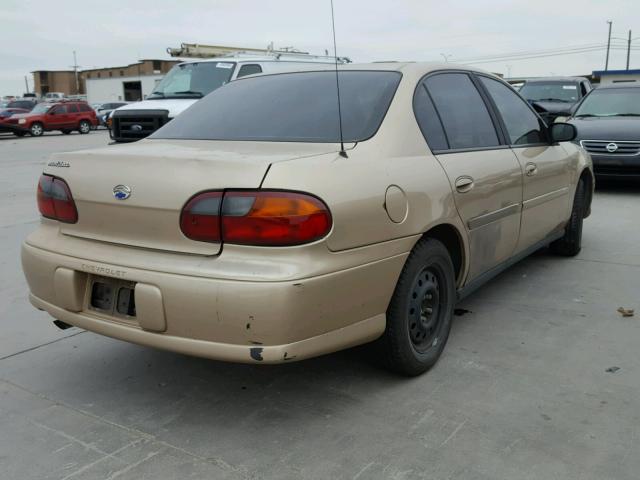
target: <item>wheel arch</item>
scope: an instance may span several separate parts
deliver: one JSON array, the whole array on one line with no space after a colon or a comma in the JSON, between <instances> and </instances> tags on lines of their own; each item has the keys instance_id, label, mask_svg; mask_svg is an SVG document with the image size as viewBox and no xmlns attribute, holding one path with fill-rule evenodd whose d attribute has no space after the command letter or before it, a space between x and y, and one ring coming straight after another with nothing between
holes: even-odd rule
<instances>
[{"instance_id":1,"label":"wheel arch","mask_svg":"<svg viewBox=\"0 0 640 480\"><path fill-rule=\"evenodd\" d=\"M587 194L585 209L583 218L589 217L591 213L591 206L593 195L595 183L594 175L589 168L584 168L580 175L579 180L584 180L586 184L586 196Z\"/></svg>"},{"instance_id":2,"label":"wheel arch","mask_svg":"<svg viewBox=\"0 0 640 480\"><path fill-rule=\"evenodd\" d=\"M442 223L437 225L433 226L423 233L422 238L432 238L440 241L448 250L452 260L456 277L456 282L460 287L466 269L465 266L466 259L465 246L462 235L458 228L452 224L448 223Z\"/></svg>"}]
</instances>

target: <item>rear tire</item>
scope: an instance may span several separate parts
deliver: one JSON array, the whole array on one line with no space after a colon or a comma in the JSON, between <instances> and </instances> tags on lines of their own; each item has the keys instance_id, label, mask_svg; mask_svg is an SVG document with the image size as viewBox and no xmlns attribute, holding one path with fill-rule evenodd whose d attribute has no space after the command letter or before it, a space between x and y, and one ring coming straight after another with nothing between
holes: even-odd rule
<instances>
[{"instance_id":1,"label":"rear tire","mask_svg":"<svg viewBox=\"0 0 640 480\"><path fill-rule=\"evenodd\" d=\"M582 229L585 210L586 192L586 184L584 179L580 179L577 186L572 209L571 216L565 228L565 232L564 236L550 244L550 248L553 253L564 256L575 256L581 251Z\"/></svg>"},{"instance_id":2,"label":"rear tire","mask_svg":"<svg viewBox=\"0 0 640 480\"><path fill-rule=\"evenodd\" d=\"M83 120L79 122L79 127L78 129L81 134L88 134L91 130L91 125L88 121L84 120Z\"/></svg>"},{"instance_id":3,"label":"rear tire","mask_svg":"<svg viewBox=\"0 0 640 480\"><path fill-rule=\"evenodd\" d=\"M30 134L35 137L37 137L42 136L44 132L44 128L41 122L36 122L31 125L31 126L29 130Z\"/></svg>"},{"instance_id":4,"label":"rear tire","mask_svg":"<svg viewBox=\"0 0 640 480\"><path fill-rule=\"evenodd\" d=\"M378 342L387 367L398 373L409 376L416 376L426 371L436 363L446 344L451 327L456 295L454 267L447 249L440 241L428 238L419 241L409 256L403 268L387 311L387 322L385 332Z\"/></svg>"}]
</instances>

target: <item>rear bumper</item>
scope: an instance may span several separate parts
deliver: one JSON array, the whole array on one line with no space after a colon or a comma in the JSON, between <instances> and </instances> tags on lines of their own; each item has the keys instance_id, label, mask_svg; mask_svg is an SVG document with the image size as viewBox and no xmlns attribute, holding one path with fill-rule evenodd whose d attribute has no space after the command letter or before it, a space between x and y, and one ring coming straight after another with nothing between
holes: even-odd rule
<instances>
[{"instance_id":1,"label":"rear bumper","mask_svg":"<svg viewBox=\"0 0 640 480\"><path fill-rule=\"evenodd\" d=\"M111 337L135 343L218 360L248 363L279 363L312 357L372 341L383 333L386 319L385 312L407 254L398 255L356 267L300 280L272 281L241 281L187 276L106 264L51 252L25 243L22 248L23 269L31 291L30 298L32 304L66 323ZM137 317L133 319L102 315L89 307L90 280L96 275L135 282Z\"/></svg>"}]
</instances>

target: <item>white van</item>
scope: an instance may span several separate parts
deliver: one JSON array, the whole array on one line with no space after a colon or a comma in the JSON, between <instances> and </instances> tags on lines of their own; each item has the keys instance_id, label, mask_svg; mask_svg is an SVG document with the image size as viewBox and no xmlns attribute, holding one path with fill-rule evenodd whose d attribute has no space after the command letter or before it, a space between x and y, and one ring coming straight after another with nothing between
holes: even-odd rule
<instances>
[{"instance_id":1,"label":"white van","mask_svg":"<svg viewBox=\"0 0 640 480\"><path fill-rule=\"evenodd\" d=\"M129 104L119 108L112 113L110 119L110 136L116 142L132 142L146 137L165 124L201 98L230 81L244 76L265 73L287 72L299 70L307 70L314 64L335 64L335 57L313 55L298 53L274 53L264 55L236 54L208 59L189 61L177 64L171 69L148 97L143 101ZM339 58L337 63L349 63L349 58Z\"/></svg>"}]
</instances>

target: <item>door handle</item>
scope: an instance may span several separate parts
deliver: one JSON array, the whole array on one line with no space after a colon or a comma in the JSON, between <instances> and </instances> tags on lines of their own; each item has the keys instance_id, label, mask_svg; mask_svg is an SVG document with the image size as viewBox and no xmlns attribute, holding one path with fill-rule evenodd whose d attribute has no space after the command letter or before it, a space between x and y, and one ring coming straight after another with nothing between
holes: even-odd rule
<instances>
[{"instance_id":1,"label":"door handle","mask_svg":"<svg viewBox=\"0 0 640 480\"><path fill-rule=\"evenodd\" d=\"M533 176L537 174L537 165L533 163L528 163L525 167L525 174L528 176Z\"/></svg>"},{"instance_id":2,"label":"door handle","mask_svg":"<svg viewBox=\"0 0 640 480\"><path fill-rule=\"evenodd\" d=\"M461 193L465 193L471 190L474 186L474 182L473 178L467 176L463 176L457 178L455 182L455 187L457 191Z\"/></svg>"}]
</instances>

